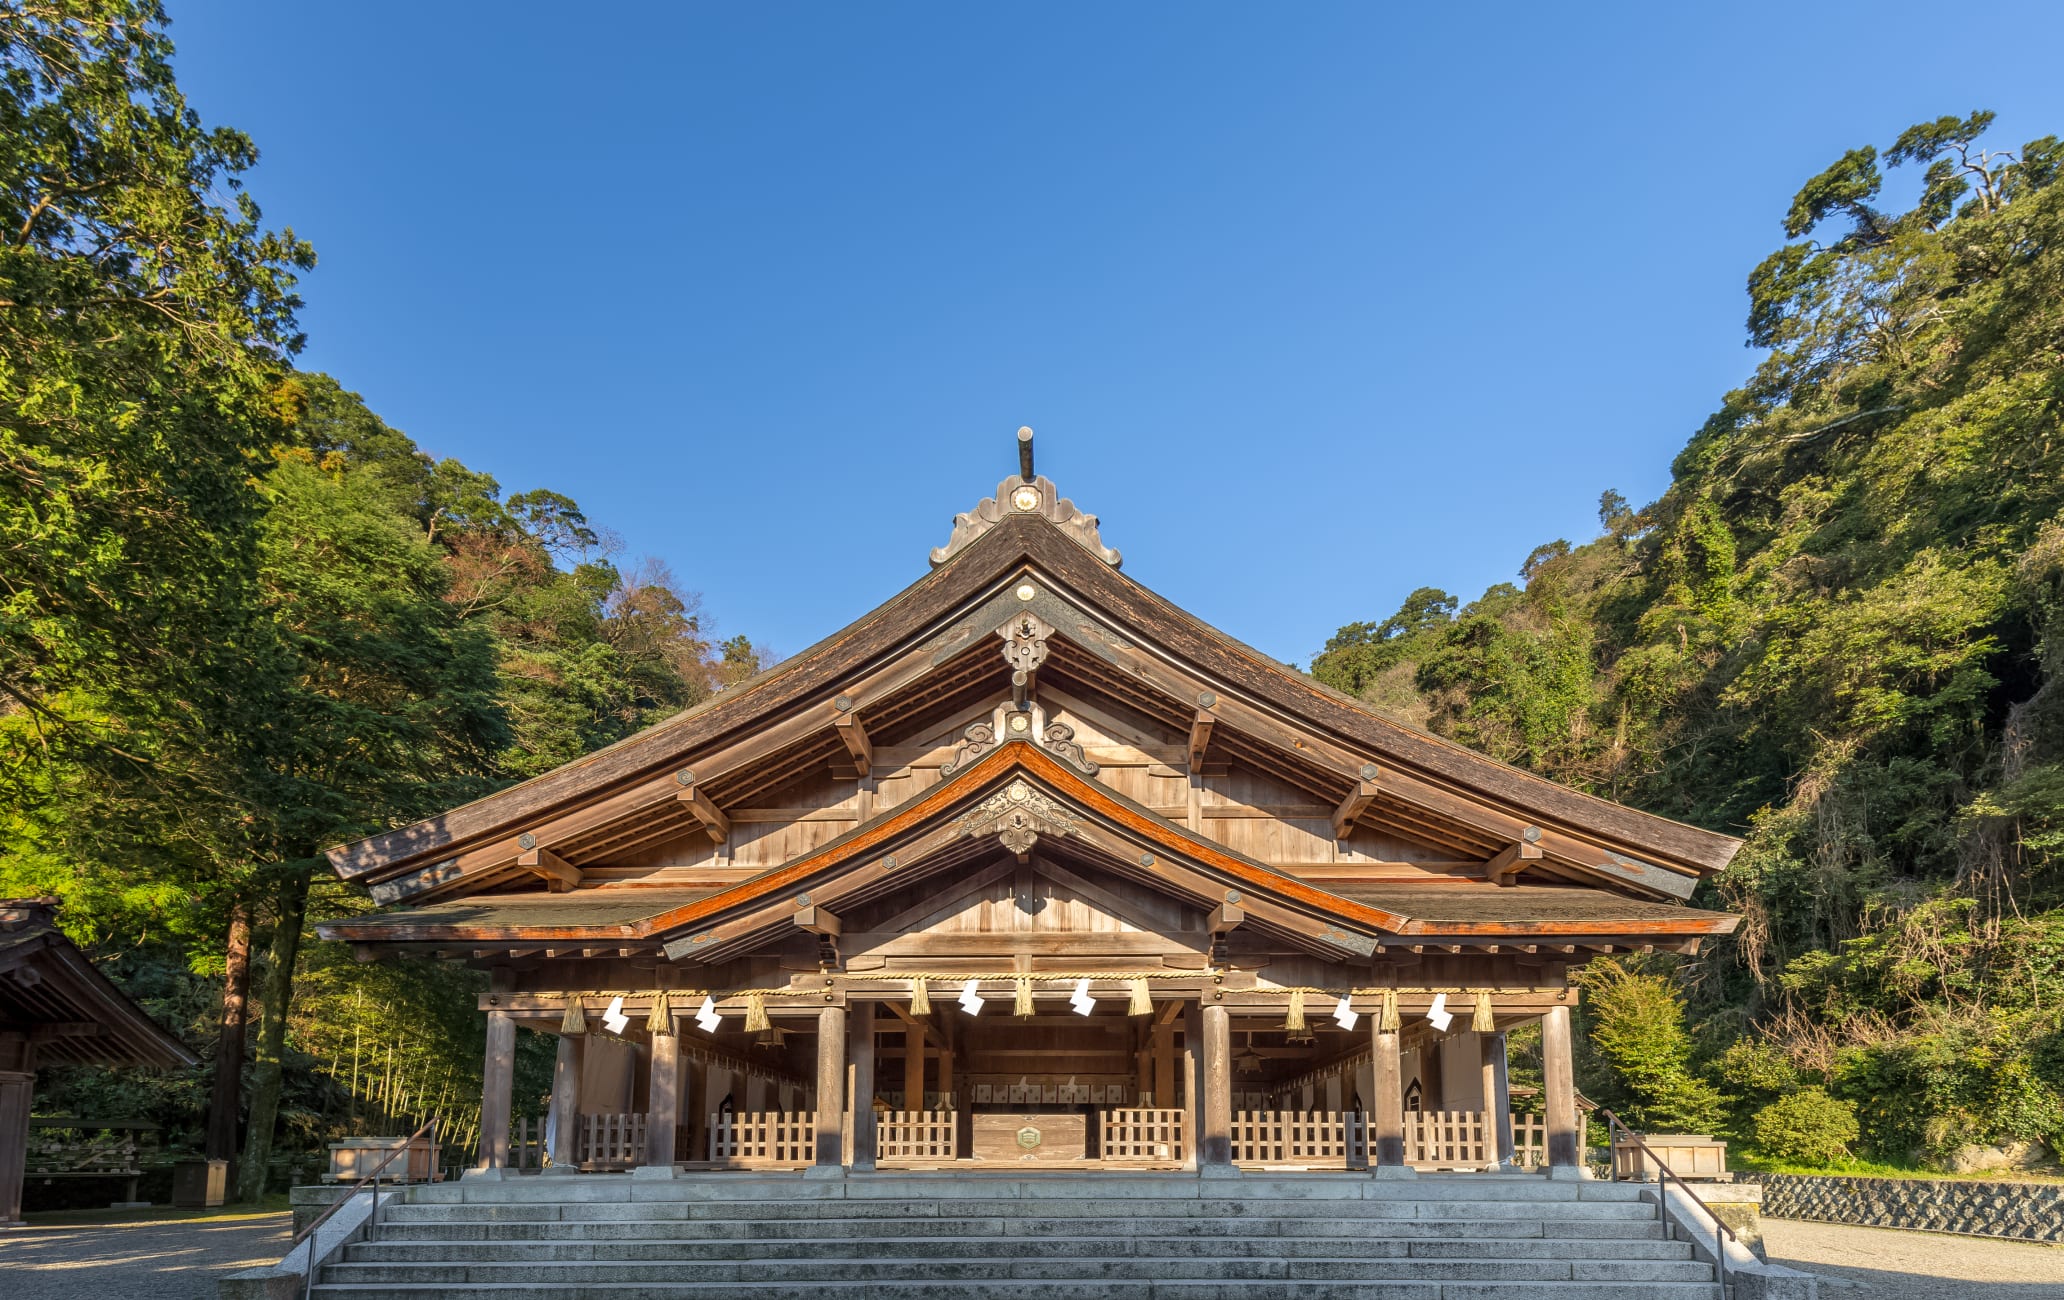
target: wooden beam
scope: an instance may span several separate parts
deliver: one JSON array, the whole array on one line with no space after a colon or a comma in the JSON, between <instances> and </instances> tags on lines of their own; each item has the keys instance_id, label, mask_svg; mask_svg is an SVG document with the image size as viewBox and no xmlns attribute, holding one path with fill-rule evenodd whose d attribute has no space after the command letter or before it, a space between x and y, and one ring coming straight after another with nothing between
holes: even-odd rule
<instances>
[{"instance_id":1,"label":"wooden beam","mask_svg":"<svg viewBox=\"0 0 2064 1300\"><path fill-rule=\"evenodd\" d=\"M1375 766L1371 764L1363 768L1362 777L1332 813L1332 823L1335 839L1344 839L1349 835L1357 821L1379 794L1379 787L1375 779Z\"/></svg>"},{"instance_id":2,"label":"wooden beam","mask_svg":"<svg viewBox=\"0 0 2064 1300\"><path fill-rule=\"evenodd\" d=\"M1237 928L1246 918L1246 912L1241 906L1229 903L1222 903L1213 910L1210 919L1210 931L1215 936L1221 936Z\"/></svg>"},{"instance_id":3,"label":"wooden beam","mask_svg":"<svg viewBox=\"0 0 2064 1300\"><path fill-rule=\"evenodd\" d=\"M568 892L582 884L583 874L580 868L567 862L549 849L533 848L522 853L517 860L517 865L531 872L544 881L549 892L556 893Z\"/></svg>"},{"instance_id":4,"label":"wooden beam","mask_svg":"<svg viewBox=\"0 0 2064 1300\"><path fill-rule=\"evenodd\" d=\"M837 938L842 934L841 919L828 909L817 905L808 905L798 908L793 917L795 926L803 930L829 938Z\"/></svg>"},{"instance_id":5,"label":"wooden beam","mask_svg":"<svg viewBox=\"0 0 2064 1300\"><path fill-rule=\"evenodd\" d=\"M720 844L726 841L730 834L730 820L693 782L682 784L676 796L677 801L687 808L700 821L712 840Z\"/></svg>"},{"instance_id":6,"label":"wooden beam","mask_svg":"<svg viewBox=\"0 0 2064 1300\"><path fill-rule=\"evenodd\" d=\"M1212 733L1217 721L1216 716L1208 710L1199 709L1194 716L1188 739L1188 766L1192 773L1199 771L1205 759Z\"/></svg>"},{"instance_id":7,"label":"wooden beam","mask_svg":"<svg viewBox=\"0 0 2064 1300\"><path fill-rule=\"evenodd\" d=\"M1498 885L1508 887L1516 885L1517 875L1531 863L1539 861L1543 856L1539 844L1523 839L1511 844L1485 863L1485 876Z\"/></svg>"},{"instance_id":8,"label":"wooden beam","mask_svg":"<svg viewBox=\"0 0 2064 1300\"><path fill-rule=\"evenodd\" d=\"M859 719L850 713L844 713L835 719L834 724L837 732L853 761L861 778L869 777L873 760L873 747L870 739Z\"/></svg>"}]
</instances>

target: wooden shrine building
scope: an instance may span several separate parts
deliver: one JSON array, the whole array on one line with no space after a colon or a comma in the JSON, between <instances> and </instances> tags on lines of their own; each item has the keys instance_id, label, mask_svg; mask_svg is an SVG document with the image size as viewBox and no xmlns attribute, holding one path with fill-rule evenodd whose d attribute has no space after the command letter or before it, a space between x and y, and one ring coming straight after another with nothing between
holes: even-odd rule
<instances>
[{"instance_id":1,"label":"wooden shrine building","mask_svg":"<svg viewBox=\"0 0 2064 1300\"><path fill-rule=\"evenodd\" d=\"M431 820L332 850L331 863L387 909L320 927L367 959L404 950L466 961L491 972L479 1175L605 1169L840 1168L1374 1168L1379 1175L1541 1163L1572 1174L1578 1165L1567 970L1601 952L1693 949L1737 918L1684 905L1699 879L1727 864L1737 841L1580 794L1388 719L1210 628L1124 575L1097 525L1032 470L1030 431L1020 432L1020 471L955 523L925 576L861 620L755 678L600 752ZM511 1126L511 1059L518 1030L559 1036L548 1124ZM1511 1123L1505 1078L1505 1031L1542 1023L1546 1105L1539 1122Z\"/></svg>"}]
</instances>

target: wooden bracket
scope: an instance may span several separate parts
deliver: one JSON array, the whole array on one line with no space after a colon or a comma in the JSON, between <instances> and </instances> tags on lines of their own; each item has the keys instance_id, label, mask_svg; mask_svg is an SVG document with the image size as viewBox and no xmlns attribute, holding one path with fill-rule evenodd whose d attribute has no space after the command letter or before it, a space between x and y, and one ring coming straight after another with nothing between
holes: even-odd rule
<instances>
[{"instance_id":1,"label":"wooden bracket","mask_svg":"<svg viewBox=\"0 0 2064 1300\"><path fill-rule=\"evenodd\" d=\"M583 874L580 868L567 862L549 849L533 848L523 852L517 859L517 866L533 873L545 882L549 893L563 893L571 890L582 884Z\"/></svg>"},{"instance_id":2,"label":"wooden bracket","mask_svg":"<svg viewBox=\"0 0 2064 1300\"><path fill-rule=\"evenodd\" d=\"M1210 931L1215 936L1226 934L1239 926L1246 918L1246 913L1243 907L1230 903L1222 903L1213 910L1210 919Z\"/></svg>"},{"instance_id":3,"label":"wooden bracket","mask_svg":"<svg viewBox=\"0 0 2064 1300\"><path fill-rule=\"evenodd\" d=\"M1542 859L1542 851L1537 844L1521 840L1510 845L1485 863L1485 877L1500 886L1510 887L1516 885L1516 878L1529 864Z\"/></svg>"},{"instance_id":4,"label":"wooden bracket","mask_svg":"<svg viewBox=\"0 0 2064 1300\"><path fill-rule=\"evenodd\" d=\"M835 719L834 724L838 734L857 768L859 776L864 779L870 775L873 753L872 743L859 719L847 712Z\"/></svg>"},{"instance_id":5,"label":"wooden bracket","mask_svg":"<svg viewBox=\"0 0 2064 1300\"><path fill-rule=\"evenodd\" d=\"M694 784L682 784L676 796L678 802L687 808L700 821L712 840L720 844L728 840L731 828L729 818Z\"/></svg>"},{"instance_id":6,"label":"wooden bracket","mask_svg":"<svg viewBox=\"0 0 2064 1300\"><path fill-rule=\"evenodd\" d=\"M1189 734L1188 747L1188 766L1192 775L1201 770L1216 721L1216 716L1208 710L1199 709L1194 716Z\"/></svg>"},{"instance_id":7,"label":"wooden bracket","mask_svg":"<svg viewBox=\"0 0 2064 1300\"><path fill-rule=\"evenodd\" d=\"M1356 822L1379 794L1379 786L1371 776L1365 775L1342 801L1333 813L1332 822L1335 840L1346 838L1351 832ZM1364 768L1366 774L1374 768Z\"/></svg>"},{"instance_id":8,"label":"wooden bracket","mask_svg":"<svg viewBox=\"0 0 2064 1300\"><path fill-rule=\"evenodd\" d=\"M793 918L794 925L803 930L828 938L837 938L842 934L841 919L828 909L818 905L807 905L799 908Z\"/></svg>"}]
</instances>

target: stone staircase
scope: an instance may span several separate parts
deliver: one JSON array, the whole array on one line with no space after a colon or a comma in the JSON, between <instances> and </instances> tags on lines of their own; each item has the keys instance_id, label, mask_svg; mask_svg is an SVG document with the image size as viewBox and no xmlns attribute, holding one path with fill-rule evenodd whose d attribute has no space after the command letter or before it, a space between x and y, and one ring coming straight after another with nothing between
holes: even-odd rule
<instances>
[{"instance_id":1,"label":"stone staircase","mask_svg":"<svg viewBox=\"0 0 2064 1300\"><path fill-rule=\"evenodd\" d=\"M1640 1186L1485 1174L1377 1182L1364 1175L1266 1175L1204 1180L1188 1175L876 1174L829 1180L733 1174L658 1180L616 1176L520 1179L416 1188L405 1202L383 1208L379 1240L355 1242L322 1271L313 1292L327 1300L420 1296L448 1300L772 1300L883 1296L907 1300L1356 1300L1719 1300L1712 1267L1666 1233Z\"/></svg>"}]
</instances>

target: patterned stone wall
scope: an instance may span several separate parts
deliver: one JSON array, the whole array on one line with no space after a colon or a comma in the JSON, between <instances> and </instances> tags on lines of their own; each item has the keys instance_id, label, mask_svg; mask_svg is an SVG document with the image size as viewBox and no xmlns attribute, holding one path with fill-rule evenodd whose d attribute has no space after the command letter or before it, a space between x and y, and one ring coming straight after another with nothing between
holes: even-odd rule
<instances>
[{"instance_id":1,"label":"patterned stone wall","mask_svg":"<svg viewBox=\"0 0 2064 1300\"><path fill-rule=\"evenodd\" d=\"M2064 1243L2064 1184L2021 1183L1997 1181L1901 1179L1764 1174L1751 1176L1764 1185L1763 1216Z\"/></svg>"}]
</instances>

